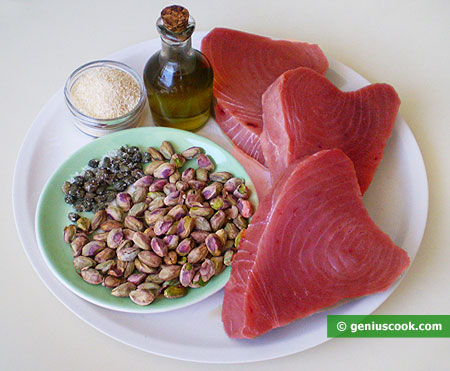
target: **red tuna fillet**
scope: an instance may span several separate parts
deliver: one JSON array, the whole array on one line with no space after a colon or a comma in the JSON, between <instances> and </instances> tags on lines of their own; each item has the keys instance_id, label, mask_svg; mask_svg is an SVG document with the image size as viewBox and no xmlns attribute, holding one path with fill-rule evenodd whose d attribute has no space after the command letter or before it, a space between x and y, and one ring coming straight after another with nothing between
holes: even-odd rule
<instances>
[{"instance_id":1,"label":"red tuna fillet","mask_svg":"<svg viewBox=\"0 0 450 371\"><path fill-rule=\"evenodd\" d=\"M385 84L374 84L352 92L342 92L323 76L307 68L300 68L283 73L265 92L262 99L263 106L264 131L261 137L261 144L264 152L273 154L265 157L274 180L295 160L324 149L340 148L350 157L355 167L362 194L364 194L371 182L377 167L383 156L383 151L387 141L391 135L400 103L399 97L392 86Z\"/></svg>"},{"instance_id":2,"label":"red tuna fillet","mask_svg":"<svg viewBox=\"0 0 450 371\"><path fill-rule=\"evenodd\" d=\"M232 267L231 277L225 288L222 317L226 333L233 338L254 338L271 330L312 314L343 299L358 297L386 290L409 265L409 258L406 252L397 246L374 224L364 207L352 161L339 149L321 151L294 164L286 170L276 183L271 194L262 201L241 243Z\"/></svg>"},{"instance_id":3,"label":"red tuna fillet","mask_svg":"<svg viewBox=\"0 0 450 371\"><path fill-rule=\"evenodd\" d=\"M296 41L278 40L273 40L269 38L226 28L215 28L203 38L201 48L211 63L214 71L214 94L217 99L217 103L215 107L217 123L229 138L245 152L264 164L264 158L259 141L262 128L262 117L261 96L271 83L285 71L302 66L311 68L321 73L325 73L328 68L328 61L320 48L316 45Z\"/></svg>"}]
</instances>

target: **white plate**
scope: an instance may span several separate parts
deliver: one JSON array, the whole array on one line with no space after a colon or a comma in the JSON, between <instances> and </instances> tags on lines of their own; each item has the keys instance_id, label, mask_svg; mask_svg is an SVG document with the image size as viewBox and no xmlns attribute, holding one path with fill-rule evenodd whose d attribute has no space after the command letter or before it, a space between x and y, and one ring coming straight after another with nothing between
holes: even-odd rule
<instances>
[{"instance_id":1,"label":"white plate","mask_svg":"<svg viewBox=\"0 0 450 371\"><path fill-rule=\"evenodd\" d=\"M234 363L266 360L287 355L307 349L327 341L326 330L326 314L370 314L394 291L398 282L385 292L362 298L326 312L322 312L273 331L255 340L230 340L223 329L220 317L223 291L198 304L168 313L143 315L116 312L96 306L78 297L63 286L46 265L40 253L35 237L34 223L36 206L41 191L48 178L67 157L91 139L74 128L64 104L63 94L61 90L56 93L39 114L25 138L17 161L13 189L14 212L18 231L26 253L39 276L57 298L82 319L100 331L124 343L151 353L184 360L218 363ZM374 180L364 197L364 202L370 214L380 228L390 236L396 244L405 249L413 260L419 248L426 224L428 204L428 187L424 163L416 141L406 123L399 115ZM126 63L141 73L147 60L160 46L159 38L127 48L108 57ZM368 84L367 80L339 62L329 59L330 67L327 77L342 90L353 90ZM226 150L231 148L230 142L212 120L198 133L222 145ZM201 38L206 33L197 32L194 38L194 47L199 48ZM147 107L144 122L150 123Z\"/></svg>"}]
</instances>

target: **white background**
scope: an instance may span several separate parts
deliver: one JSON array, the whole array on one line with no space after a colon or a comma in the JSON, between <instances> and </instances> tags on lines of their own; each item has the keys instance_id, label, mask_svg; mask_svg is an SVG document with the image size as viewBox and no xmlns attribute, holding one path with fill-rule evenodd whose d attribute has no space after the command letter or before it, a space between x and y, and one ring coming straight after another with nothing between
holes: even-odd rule
<instances>
[{"instance_id":1,"label":"white background","mask_svg":"<svg viewBox=\"0 0 450 371\"><path fill-rule=\"evenodd\" d=\"M336 339L301 353L275 360L244 365L213 366L173 360L145 353L122 344L95 330L74 315L51 294L37 276L22 250L12 216L11 193L12 175L20 145L35 116L53 93L63 85L67 76L79 65L105 56L117 50L157 36L154 24L162 8L172 3L151 0L141 1L52 1L0 0L0 89L1 127L4 133L0 136L1 170L0 193L2 197L1 242L0 369L17 370L96 369L117 370L139 369L233 370L243 368L251 370L293 369L378 370L450 370L450 339ZM430 187L430 205L428 223L422 246L408 274L391 297L377 310L375 314L450 314L450 164L450 72L450 4L449 0L419 1L246 1L242 0L202 1L182 1L196 20L198 30L208 30L216 26L230 27L274 37L296 39L319 44L327 55L344 63L371 81L391 83L402 98L400 112L414 133L424 156Z\"/></svg>"}]
</instances>

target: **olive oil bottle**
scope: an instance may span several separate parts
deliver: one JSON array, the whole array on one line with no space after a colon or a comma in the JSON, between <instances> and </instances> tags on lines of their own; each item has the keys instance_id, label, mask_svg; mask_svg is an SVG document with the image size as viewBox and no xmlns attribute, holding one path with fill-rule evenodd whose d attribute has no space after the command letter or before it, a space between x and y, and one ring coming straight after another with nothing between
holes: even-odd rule
<instances>
[{"instance_id":1,"label":"olive oil bottle","mask_svg":"<svg viewBox=\"0 0 450 371\"><path fill-rule=\"evenodd\" d=\"M161 36L162 48L149 59L144 70L144 80L147 91L148 100L153 119L156 125L172 127L187 130L197 130L206 123L210 115L210 108L212 100L213 76L213 71L207 58L199 51L192 48L191 37L195 28L195 21L189 14L186 8L174 5L163 9L161 16L157 21L157 29Z\"/></svg>"}]
</instances>

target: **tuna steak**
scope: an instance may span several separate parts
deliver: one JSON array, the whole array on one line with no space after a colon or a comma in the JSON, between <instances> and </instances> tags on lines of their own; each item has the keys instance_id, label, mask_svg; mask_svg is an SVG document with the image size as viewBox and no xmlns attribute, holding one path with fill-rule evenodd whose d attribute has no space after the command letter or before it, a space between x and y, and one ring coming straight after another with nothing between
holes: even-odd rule
<instances>
[{"instance_id":1,"label":"tuna steak","mask_svg":"<svg viewBox=\"0 0 450 371\"><path fill-rule=\"evenodd\" d=\"M259 141L262 128L262 117L261 96L271 83L284 72L301 66L311 68L321 73L325 73L328 68L328 61L320 48L316 45L296 41L278 40L234 30L222 28L215 28L203 38L201 47L202 51L207 57L212 65L214 73L214 94L217 100L215 108L216 121L228 137L245 152L264 164L264 158Z\"/></svg>"},{"instance_id":2,"label":"tuna steak","mask_svg":"<svg viewBox=\"0 0 450 371\"><path fill-rule=\"evenodd\" d=\"M273 192L262 201L239 246L238 252L232 266L231 277L225 288L222 317L226 333L233 338L253 338L298 319L305 317L347 298L353 298L386 290L409 265L409 258L406 252L397 246L372 221L364 207L352 161L339 149L321 151L294 164L285 171L274 186Z\"/></svg>"},{"instance_id":3,"label":"tuna steak","mask_svg":"<svg viewBox=\"0 0 450 371\"><path fill-rule=\"evenodd\" d=\"M264 130L261 136L261 144L265 153L272 153L265 158L274 180L295 160L324 149L340 148L350 157L355 167L362 194L364 194L371 182L377 167L382 158L386 142L391 135L400 103L399 97L392 86L385 84L374 84L352 92L342 92L323 76L307 68L300 68L283 73L267 90L262 97L263 107Z\"/></svg>"}]
</instances>

